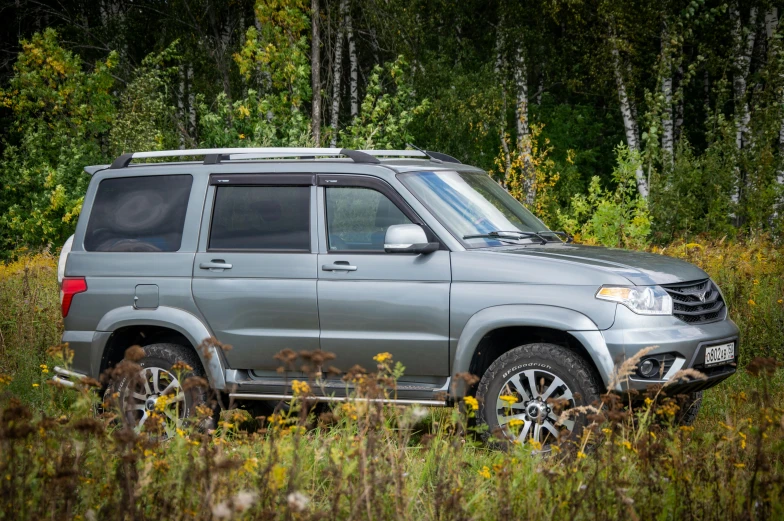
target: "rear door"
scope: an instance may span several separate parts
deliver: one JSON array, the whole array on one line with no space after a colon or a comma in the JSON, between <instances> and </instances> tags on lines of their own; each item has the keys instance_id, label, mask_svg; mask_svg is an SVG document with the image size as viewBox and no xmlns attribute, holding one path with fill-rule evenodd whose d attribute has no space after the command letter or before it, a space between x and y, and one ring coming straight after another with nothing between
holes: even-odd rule
<instances>
[{"instance_id":1,"label":"rear door","mask_svg":"<svg viewBox=\"0 0 784 521\"><path fill-rule=\"evenodd\" d=\"M356 364L368 369L375 368L374 355L387 351L406 367L405 376L448 376L449 295L451 276L449 252L445 249L426 255L384 253L384 236L388 227L397 224L424 224L393 188L382 180L367 176L333 175L319 175L319 193L320 241L318 295L322 350L336 353L335 365L344 370ZM426 228L433 241L438 239Z\"/></svg>"},{"instance_id":2,"label":"rear door","mask_svg":"<svg viewBox=\"0 0 784 521\"><path fill-rule=\"evenodd\" d=\"M314 233L316 220L315 177L311 174L242 174L220 175L212 174L207 196L199 245L193 269L193 293L195 301L218 339L233 347L225 354L229 365L237 369L274 370L279 366L273 355L284 349L313 350L319 347L319 325L317 301L317 243Z\"/></svg>"}]
</instances>

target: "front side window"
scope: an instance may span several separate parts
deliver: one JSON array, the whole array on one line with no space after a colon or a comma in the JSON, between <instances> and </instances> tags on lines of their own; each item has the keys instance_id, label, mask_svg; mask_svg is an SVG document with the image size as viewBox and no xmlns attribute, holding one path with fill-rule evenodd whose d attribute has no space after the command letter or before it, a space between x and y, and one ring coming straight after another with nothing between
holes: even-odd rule
<instances>
[{"instance_id":1,"label":"front side window","mask_svg":"<svg viewBox=\"0 0 784 521\"><path fill-rule=\"evenodd\" d=\"M470 248L497 246L509 243L490 237L470 237L501 232L542 232L549 231L543 223L485 173L475 172L439 171L435 172L416 172L400 174L398 178L433 214L451 233L461 240ZM536 240L537 237L517 239L513 242L527 242Z\"/></svg>"},{"instance_id":2,"label":"front side window","mask_svg":"<svg viewBox=\"0 0 784 521\"><path fill-rule=\"evenodd\" d=\"M209 240L209 250L252 250L295 251L310 252L310 186L221 186L216 188L216 194Z\"/></svg>"},{"instance_id":3,"label":"front side window","mask_svg":"<svg viewBox=\"0 0 784 521\"><path fill-rule=\"evenodd\" d=\"M180 249L185 219L192 182L192 175L156 175L105 179L100 182L92 207L84 241L84 250L99 252L174 252Z\"/></svg>"},{"instance_id":4,"label":"front side window","mask_svg":"<svg viewBox=\"0 0 784 521\"><path fill-rule=\"evenodd\" d=\"M383 194L370 188L350 187L326 187L326 208L328 247L330 251L383 251L386 231L390 226L400 224L411 224L411 222L396 205Z\"/></svg>"}]
</instances>

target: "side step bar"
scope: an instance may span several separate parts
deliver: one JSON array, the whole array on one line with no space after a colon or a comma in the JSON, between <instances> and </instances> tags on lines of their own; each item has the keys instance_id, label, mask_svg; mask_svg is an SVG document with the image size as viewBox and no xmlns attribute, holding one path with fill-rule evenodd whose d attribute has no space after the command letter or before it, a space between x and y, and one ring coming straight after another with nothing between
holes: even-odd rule
<instances>
[{"instance_id":1,"label":"side step bar","mask_svg":"<svg viewBox=\"0 0 784 521\"><path fill-rule=\"evenodd\" d=\"M81 380L87 377L85 375L67 370L58 366L54 367L55 376L52 377L52 381L60 385L67 387L75 387L75 382L71 379Z\"/></svg>"},{"instance_id":2,"label":"side step bar","mask_svg":"<svg viewBox=\"0 0 784 521\"><path fill-rule=\"evenodd\" d=\"M373 403L385 403L399 405L422 405L440 407L448 406L446 400L427 400L405 399L374 399L326 396L313 396L307 398L308 401L329 402L363 401ZM236 399L257 400L284 401L292 400L293 396L284 394L263 394L241 393L230 393L228 397Z\"/></svg>"}]
</instances>

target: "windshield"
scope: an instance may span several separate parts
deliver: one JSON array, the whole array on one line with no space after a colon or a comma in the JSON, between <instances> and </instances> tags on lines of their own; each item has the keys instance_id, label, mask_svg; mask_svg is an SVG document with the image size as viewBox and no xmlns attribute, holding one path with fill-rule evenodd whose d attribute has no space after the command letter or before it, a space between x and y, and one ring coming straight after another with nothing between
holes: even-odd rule
<instances>
[{"instance_id":1,"label":"windshield","mask_svg":"<svg viewBox=\"0 0 784 521\"><path fill-rule=\"evenodd\" d=\"M474 172L438 171L436 172L415 172L400 174L398 178L434 215L448 230L470 248L475 248L517 243L541 242L541 237L505 234L506 238L481 237L470 236L493 234L497 232L549 232L548 228L528 210L485 173ZM554 240L551 233L546 239Z\"/></svg>"}]
</instances>

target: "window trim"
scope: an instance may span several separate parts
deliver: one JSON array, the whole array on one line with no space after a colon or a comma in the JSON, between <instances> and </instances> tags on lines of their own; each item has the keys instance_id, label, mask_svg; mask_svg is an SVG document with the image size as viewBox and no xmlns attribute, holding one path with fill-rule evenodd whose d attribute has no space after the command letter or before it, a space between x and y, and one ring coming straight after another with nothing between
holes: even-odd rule
<instances>
[{"instance_id":1,"label":"window trim","mask_svg":"<svg viewBox=\"0 0 784 521\"><path fill-rule=\"evenodd\" d=\"M388 183L382 179L368 176L345 174L317 174L317 186L324 188L323 221L326 250L326 254L351 255L386 254L385 250L329 250L329 223L327 215L327 188L366 188L374 190L382 194L404 214L412 223L420 226L424 229L429 241L440 243L440 250L447 250L446 246L397 191Z\"/></svg>"},{"instance_id":2,"label":"window trim","mask_svg":"<svg viewBox=\"0 0 784 521\"><path fill-rule=\"evenodd\" d=\"M182 251L183 245L187 230L188 214L191 202L194 192L193 185L195 179L193 173L184 173L158 174L152 173L145 175L107 176L99 180L89 205L89 213L81 240L81 247L84 252L93 253L107 253L111 254L120 253L125 254L130 253L141 254L139 253L167 254L178 253ZM92 249L88 249L86 244L89 236L90 226L94 213L95 203L98 198L102 183L109 181L133 179L148 178L159 178L184 177L186 176L190 178L190 184L188 188L188 194L185 203L185 211L179 245L176 250L165 250L145 252L123 251L107 251Z\"/></svg>"},{"instance_id":3,"label":"window trim","mask_svg":"<svg viewBox=\"0 0 784 521\"><path fill-rule=\"evenodd\" d=\"M212 229L216 207L218 191L222 186L255 188L268 187L272 188L291 187L308 188L314 184L315 177L311 174L276 175L256 174L234 174L236 175L211 176L210 185L215 185L205 251L212 253L249 253L312 254L312 235L313 231L311 222L312 200L312 190L308 189L308 247L301 249L264 248L211 248ZM226 178L232 178L230 182L220 182Z\"/></svg>"}]
</instances>

